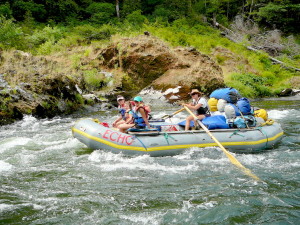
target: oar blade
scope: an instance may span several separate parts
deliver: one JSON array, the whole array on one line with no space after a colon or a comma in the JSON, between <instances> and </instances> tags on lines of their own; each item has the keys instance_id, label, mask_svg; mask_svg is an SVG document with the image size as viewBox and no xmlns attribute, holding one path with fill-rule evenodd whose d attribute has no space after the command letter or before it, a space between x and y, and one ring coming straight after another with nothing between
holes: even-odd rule
<instances>
[{"instance_id":1,"label":"oar blade","mask_svg":"<svg viewBox=\"0 0 300 225\"><path fill-rule=\"evenodd\" d=\"M228 158L232 164L239 168L247 175L258 181L260 181L262 180L255 175L248 169L243 166L231 153L224 148L224 147L213 135L204 125L201 121L199 121L195 114L187 107L185 105L184 107L193 117L198 123L206 132L217 144L225 154Z\"/></svg>"}]
</instances>

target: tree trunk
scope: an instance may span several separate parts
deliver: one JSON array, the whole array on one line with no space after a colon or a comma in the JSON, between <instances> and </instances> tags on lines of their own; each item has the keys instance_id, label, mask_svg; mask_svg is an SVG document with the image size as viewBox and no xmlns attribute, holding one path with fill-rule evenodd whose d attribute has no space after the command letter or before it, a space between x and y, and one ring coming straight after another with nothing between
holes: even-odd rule
<instances>
[{"instance_id":1,"label":"tree trunk","mask_svg":"<svg viewBox=\"0 0 300 225\"><path fill-rule=\"evenodd\" d=\"M116 9L117 17L120 18L119 7L119 0L116 0Z\"/></svg>"},{"instance_id":2,"label":"tree trunk","mask_svg":"<svg viewBox=\"0 0 300 225\"><path fill-rule=\"evenodd\" d=\"M254 1L255 0L251 0L251 3L249 11L248 20L250 17L252 12Z\"/></svg>"},{"instance_id":3,"label":"tree trunk","mask_svg":"<svg viewBox=\"0 0 300 225\"><path fill-rule=\"evenodd\" d=\"M216 27L216 12L213 12L213 26Z\"/></svg>"}]
</instances>

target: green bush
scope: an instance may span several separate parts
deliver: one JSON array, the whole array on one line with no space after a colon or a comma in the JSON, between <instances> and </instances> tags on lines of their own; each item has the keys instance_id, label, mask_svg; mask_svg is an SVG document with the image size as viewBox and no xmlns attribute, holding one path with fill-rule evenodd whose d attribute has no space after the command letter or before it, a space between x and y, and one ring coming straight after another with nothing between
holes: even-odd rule
<instances>
[{"instance_id":1,"label":"green bush","mask_svg":"<svg viewBox=\"0 0 300 225\"><path fill-rule=\"evenodd\" d=\"M58 41L64 37L65 35L65 29L60 27L53 27L47 26L42 29L43 30L37 29L36 29L32 35L27 38L29 42L35 46L38 46L47 42L51 42L54 43Z\"/></svg>"},{"instance_id":2,"label":"green bush","mask_svg":"<svg viewBox=\"0 0 300 225\"><path fill-rule=\"evenodd\" d=\"M87 70L83 72L83 76L86 86L88 90L97 90L101 88L106 85L106 80L104 74L99 73L96 68L91 70Z\"/></svg>"},{"instance_id":3,"label":"green bush","mask_svg":"<svg viewBox=\"0 0 300 225\"><path fill-rule=\"evenodd\" d=\"M271 83L268 78L259 76L254 74L246 73L244 74L236 73L231 75L230 80L226 85L231 86L239 90L243 96L248 97L261 97L270 96L273 94L272 87L270 84Z\"/></svg>"},{"instance_id":4,"label":"green bush","mask_svg":"<svg viewBox=\"0 0 300 225\"><path fill-rule=\"evenodd\" d=\"M12 17L12 11L8 3L4 3L6 4L1 4L0 7L0 16L2 16L7 19L13 18Z\"/></svg>"},{"instance_id":5,"label":"green bush","mask_svg":"<svg viewBox=\"0 0 300 225\"><path fill-rule=\"evenodd\" d=\"M75 33L79 35L85 39L90 41L91 40L108 40L112 35L116 33L116 28L113 27L113 26L105 24L100 27L95 27L91 25L88 24L84 25L78 26L73 29Z\"/></svg>"},{"instance_id":6,"label":"green bush","mask_svg":"<svg viewBox=\"0 0 300 225\"><path fill-rule=\"evenodd\" d=\"M113 17L115 13L115 8L113 4L107 3L100 3L94 2L87 7L86 12L90 14L91 15L90 20L92 22L98 24L102 24L110 22L110 21Z\"/></svg>"},{"instance_id":7,"label":"green bush","mask_svg":"<svg viewBox=\"0 0 300 225\"><path fill-rule=\"evenodd\" d=\"M7 19L3 16L0 16L0 43L3 49L9 49L14 48L23 50L25 47L25 40L24 35L21 28L14 23L12 19Z\"/></svg>"},{"instance_id":8,"label":"green bush","mask_svg":"<svg viewBox=\"0 0 300 225\"><path fill-rule=\"evenodd\" d=\"M126 20L131 24L135 26L140 27L145 23L147 23L147 18L141 14L141 10L137 10L126 16Z\"/></svg>"},{"instance_id":9,"label":"green bush","mask_svg":"<svg viewBox=\"0 0 300 225\"><path fill-rule=\"evenodd\" d=\"M159 17L163 20L161 21L167 21L169 20L171 16L171 12L169 10L162 7L156 7L156 8L152 15L156 18Z\"/></svg>"}]
</instances>

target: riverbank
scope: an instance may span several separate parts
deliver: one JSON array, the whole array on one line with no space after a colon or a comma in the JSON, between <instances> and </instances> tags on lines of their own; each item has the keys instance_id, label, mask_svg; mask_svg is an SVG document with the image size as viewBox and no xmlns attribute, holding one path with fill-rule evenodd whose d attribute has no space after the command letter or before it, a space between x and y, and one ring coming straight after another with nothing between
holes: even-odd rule
<instances>
[{"instance_id":1,"label":"riverbank","mask_svg":"<svg viewBox=\"0 0 300 225\"><path fill-rule=\"evenodd\" d=\"M34 47L26 51L14 50L1 51L1 67L0 71L2 82L0 94L0 118L1 124L9 123L20 118L25 114L31 114L37 117L41 118L70 113L85 105L91 105L97 103L104 103L109 107L114 107L116 94L124 94L128 99L147 87L164 93L168 90L180 88L176 95L176 100L187 100L189 88L197 88L208 95L216 88L230 86L238 89L243 96L252 98L270 96L289 95L300 86L300 80L297 72L287 70L271 63L263 52L259 53L250 52L241 44L234 43L221 36L219 32L207 26L190 26L187 22L181 21L184 29L178 25L166 26L145 25L138 28L107 25L101 27L81 26L69 28L66 36L66 30L59 27L46 27L41 30L36 30L30 38L36 37L38 31L41 42L32 42ZM173 101L173 93L168 92L164 97ZM93 33L93 39L86 35ZM282 90L291 90L286 92Z\"/></svg>"}]
</instances>

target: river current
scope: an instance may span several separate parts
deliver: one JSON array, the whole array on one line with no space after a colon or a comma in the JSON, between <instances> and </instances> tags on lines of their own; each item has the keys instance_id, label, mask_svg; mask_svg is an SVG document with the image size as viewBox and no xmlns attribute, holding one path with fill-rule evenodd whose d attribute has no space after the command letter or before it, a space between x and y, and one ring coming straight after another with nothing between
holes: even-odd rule
<instances>
[{"instance_id":1,"label":"river current","mask_svg":"<svg viewBox=\"0 0 300 225\"><path fill-rule=\"evenodd\" d=\"M130 157L98 150L93 151L72 137L71 128L77 119L83 116L98 118L103 121L108 119L109 113L84 113L70 116L39 120L28 115L22 120L10 125L0 127L0 224L299 224L300 216L300 99L270 99L253 102L252 105L267 109L269 117L281 123L285 134L279 145L272 149L259 154L233 154L240 162L263 180L263 182L256 182L232 165L219 148L192 148L179 155L171 157L152 157L146 156ZM177 110L158 109L154 109L158 115L168 114ZM180 116L187 115L181 112Z\"/></svg>"}]
</instances>

